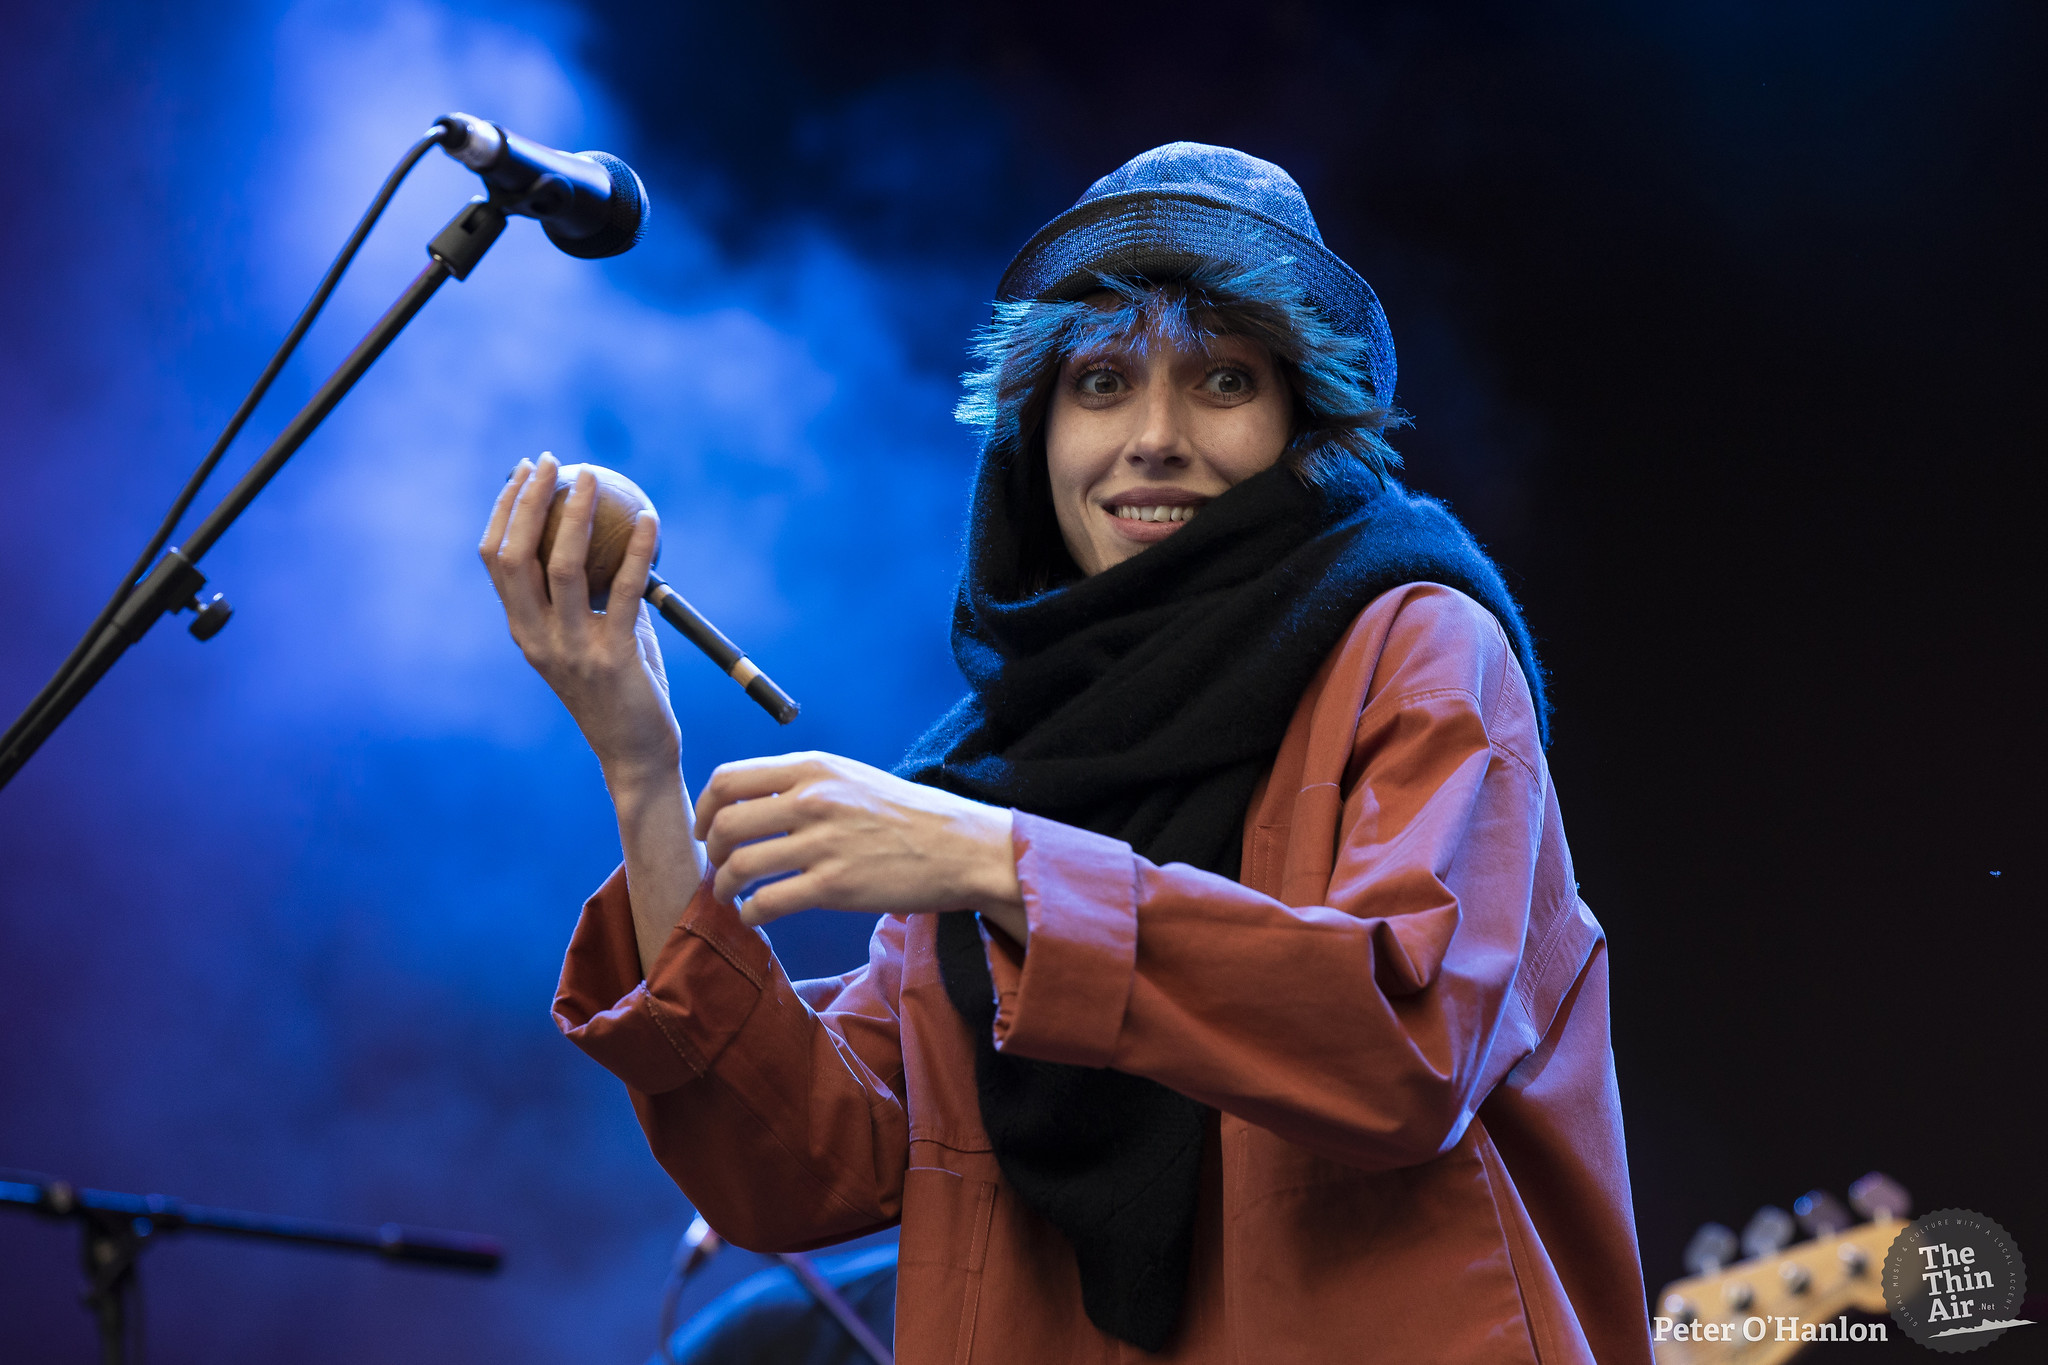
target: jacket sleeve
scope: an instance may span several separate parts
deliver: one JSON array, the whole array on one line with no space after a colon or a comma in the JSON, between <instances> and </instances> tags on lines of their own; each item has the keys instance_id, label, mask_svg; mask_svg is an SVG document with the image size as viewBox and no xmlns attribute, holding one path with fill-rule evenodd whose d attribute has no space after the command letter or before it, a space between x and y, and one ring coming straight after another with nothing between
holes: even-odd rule
<instances>
[{"instance_id":1,"label":"jacket sleeve","mask_svg":"<svg viewBox=\"0 0 2048 1365\"><path fill-rule=\"evenodd\" d=\"M644 982L641 977L623 868L586 904L569 948L554 1009L557 1025L569 1039L624 1081L655 1157L721 1236L747 1249L782 1252L827 1244L889 1226L899 1218L907 1146L898 1009L904 921L891 915L876 924L867 965L842 977L792 984L765 939L701 886Z\"/></svg>"},{"instance_id":2,"label":"jacket sleeve","mask_svg":"<svg viewBox=\"0 0 2048 1365\"><path fill-rule=\"evenodd\" d=\"M1538 768L1501 739L1535 736L1530 695L1496 622L1470 599L1442 590L1410 595L1390 625L1355 727L1344 783L1296 799L1343 803L1326 904L1291 905L1186 864L1154 865L1114 839L1018 813L1013 834L1030 930L1028 951L995 932L988 946L998 998L996 1046L1019 1055L1139 1073L1332 1159L1367 1169L1392 1169L1429 1160L1454 1145L1503 1066L1488 1058L1522 955L1546 799Z\"/></svg>"}]
</instances>

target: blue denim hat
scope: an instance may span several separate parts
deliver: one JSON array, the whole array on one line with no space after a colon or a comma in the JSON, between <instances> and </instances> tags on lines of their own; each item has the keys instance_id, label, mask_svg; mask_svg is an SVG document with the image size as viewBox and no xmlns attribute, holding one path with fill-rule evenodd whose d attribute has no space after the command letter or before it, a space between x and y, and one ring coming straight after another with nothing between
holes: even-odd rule
<instances>
[{"instance_id":1,"label":"blue denim hat","mask_svg":"<svg viewBox=\"0 0 2048 1365\"><path fill-rule=\"evenodd\" d=\"M1230 148L1177 141L1143 153L1092 184L1074 205L1035 234L1006 268L997 290L998 300L1073 299L1092 291L1103 274L1169 279L1212 261L1245 268L1291 256L1298 284L1331 326L1367 342L1369 377L1378 400L1391 405L1397 372L1393 341L1381 305L1367 282L1325 246L1300 187L1281 167Z\"/></svg>"}]
</instances>

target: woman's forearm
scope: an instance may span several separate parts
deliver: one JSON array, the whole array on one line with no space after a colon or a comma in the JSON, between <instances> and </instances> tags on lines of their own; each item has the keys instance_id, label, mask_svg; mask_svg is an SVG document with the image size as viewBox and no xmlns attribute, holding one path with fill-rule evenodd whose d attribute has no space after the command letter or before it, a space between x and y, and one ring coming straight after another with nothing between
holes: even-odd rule
<instances>
[{"instance_id":1,"label":"woman's forearm","mask_svg":"<svg viewBox=\"0 0 2048 1365\"><path fill-rule=\"evenodd\" d=\"M702 844L693 836L694 815L689 794L678 763L635 764L607 764L605 776L617 813L642 974L646 976L702 881L706 867Z\"/></svg>"}]
</instances>

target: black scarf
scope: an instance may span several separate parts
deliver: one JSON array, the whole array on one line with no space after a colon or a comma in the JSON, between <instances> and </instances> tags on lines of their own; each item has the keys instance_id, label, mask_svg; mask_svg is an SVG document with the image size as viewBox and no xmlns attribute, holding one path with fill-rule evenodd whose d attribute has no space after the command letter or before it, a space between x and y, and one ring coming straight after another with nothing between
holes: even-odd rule
<instances>
[{"instance_id":1,"label":"black scarf","mask_svg":"<svg viewBox=\"0 0 2048 1365\"><path fill-rule=\"evenodd\" d=\"M915 744L898 771L918 781L1125 840L1153 863L1180 862L1235 878L1247 805L1314 673L1374 596L1411 581L1439 582L1471 595L1503 623L1546 725L1542 679L1526 629L1496 567L1442 504L1365 476L1331 489L1313 489L1279 466L1236 485L1168 539L1099 574L1031 596L1020 576L1019 520L1009 515L1018 483L984 467L954 619L954 654L973 690ZM1076 1251L1086 1313L1100 1330L1155 1352L1170 1339L1184 1300L1207 1107L1150 1080L1109 1069L1040 1062L995 1051L993 987L973 918L957 912L939 917L939 959L947 994L973 1032L981 1112L1002 1172L1021 1198L1067 1236Z\"/></svg>"}]
</instances>

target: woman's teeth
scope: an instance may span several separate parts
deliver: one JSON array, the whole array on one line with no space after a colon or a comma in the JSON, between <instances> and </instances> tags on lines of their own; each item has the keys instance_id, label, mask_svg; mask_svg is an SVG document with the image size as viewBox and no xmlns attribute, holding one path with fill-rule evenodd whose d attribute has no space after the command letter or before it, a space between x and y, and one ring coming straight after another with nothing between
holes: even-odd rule
<instances>
[{"instance_id":1,"label":"woman's teeth","mask_svg":"<svg viewBox=\"0 0 2048 1365\"><path fill-rule=\"evenodd\" d=\"M1186 505L1117 505L1110 510L1117 518L1154 522L1182 522L1192 519L1198 508Z\"/></svg>"}]
</instances>

